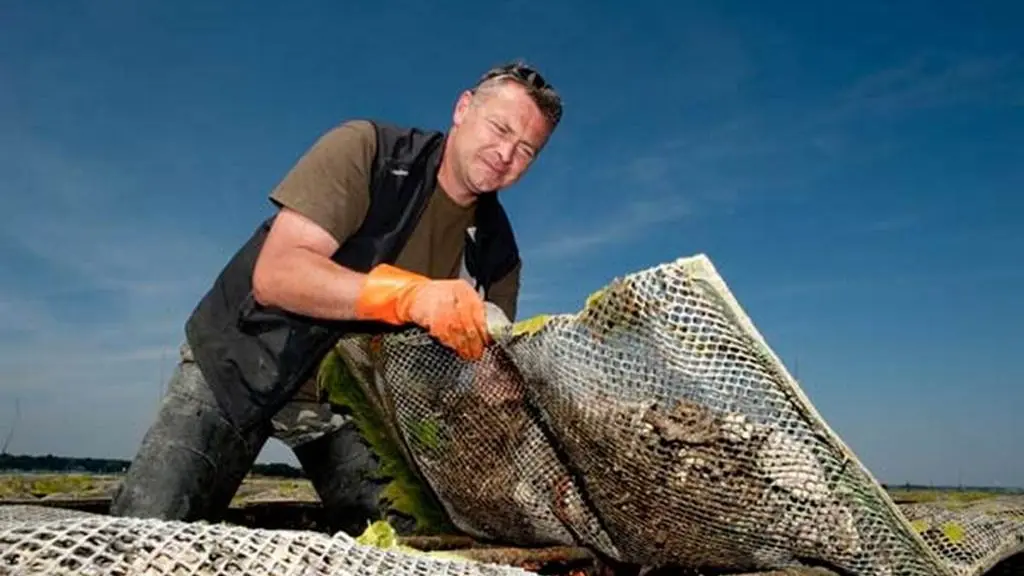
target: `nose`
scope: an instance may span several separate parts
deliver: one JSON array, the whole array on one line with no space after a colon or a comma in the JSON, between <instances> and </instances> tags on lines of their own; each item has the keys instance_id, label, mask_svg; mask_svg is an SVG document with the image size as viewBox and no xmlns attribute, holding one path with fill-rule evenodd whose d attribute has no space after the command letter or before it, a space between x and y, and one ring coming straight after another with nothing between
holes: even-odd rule
<instances>
[{"instance_id":1,"label":"nose","mask_svg":"<svg viewBox=\"0 0 1024 576\"><path fill-rule=\"evenodd\" d=\"M498 149L499 154L503 163L507 165L511 163L512 161L516 146L515 141L506 139L500 142Z\"/></svg>"}]
</instances>

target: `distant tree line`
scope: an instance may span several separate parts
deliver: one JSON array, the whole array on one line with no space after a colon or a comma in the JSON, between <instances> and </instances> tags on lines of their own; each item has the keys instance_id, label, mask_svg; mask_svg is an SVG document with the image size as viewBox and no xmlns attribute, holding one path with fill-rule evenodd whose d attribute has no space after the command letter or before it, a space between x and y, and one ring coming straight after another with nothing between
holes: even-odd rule
<instances>
[{"instance_id":1,"label":"distant tree line","mask_svg":"<svg viewBox=\"0 0 1024 576\"><path fill-rule=\"evenodd\" d=\"M99 474L117 474L125 472L131 463L127 460L65 457L50 455L40 456L24 455L0 454L0 471L37 472L77 472ZM303 477L302 469L283 463L262 464L258 463L252 467L251 473L256 475L292 478L299 478Z\"/></svg>"},{"instance_id":2,"label":"distant tree line","mask_svg":"<svg viewBox=\"0 0 1024 576\"><path fill-rule=\"evenodd\" d=\"M986 492L996 494L1016 494L1024 492L1024 486L1020 487L956 485L928 484L914 484L909 482L902 484L894 484L882 483L883 488L890 491L894 490L911 491L933 491L938 492L942 491L959 492Z\"/></svg>"}]
</instances>

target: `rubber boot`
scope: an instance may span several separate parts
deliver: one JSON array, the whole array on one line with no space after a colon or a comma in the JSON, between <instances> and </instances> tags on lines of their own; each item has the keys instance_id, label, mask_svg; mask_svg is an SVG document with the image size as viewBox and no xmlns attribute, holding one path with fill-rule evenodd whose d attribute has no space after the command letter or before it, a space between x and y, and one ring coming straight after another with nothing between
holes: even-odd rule
<instances>
[{"instance_id":1,"label":"rubber boot","mask_svg":"<svg viewBox=\"0 0 1024 576\"><path fill-rule=\"evenodd\" d=\"M244 437L220 411L212 392L192 359L187 346L183 346L181 360L175 370L155 422L146 433L137 454L112 500L110 514L114 516L127 516L189 521L204 520L215 522L222 520L234 496L269 436L269 430L252 432Z\"/></svg>"},{"instance_id":2,"label":"rubber boot","mask_svg":"<svg viewBox=\"0 0 1024 576\"><path fill-rule=\"evenodd\" d=\"M342 531L352 536L360 535L371 522L386 518L386 511L380 502L380 494L389 479L378 477L380 470L380 461L352 422L348 422L343 427L316 439L297 446L293 450L307 476L317 492L324 508L327 528L332 533Z\"/></svg>"}]
</instances>

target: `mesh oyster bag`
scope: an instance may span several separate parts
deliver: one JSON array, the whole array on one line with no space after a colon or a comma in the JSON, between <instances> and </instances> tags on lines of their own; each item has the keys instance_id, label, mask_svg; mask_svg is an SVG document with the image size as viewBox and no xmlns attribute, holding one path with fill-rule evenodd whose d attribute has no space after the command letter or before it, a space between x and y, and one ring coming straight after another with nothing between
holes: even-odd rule
<instances>
[{"instance_id":1,"label":"mesh oyster bag","mask_svg":"<svg viewBox=\"0 0 1024 576\"><path fill-rule=\"evenodd\" d=\"M645 565L670 565L740 571L763 570L800 564L818 564L859 575L977 575L1021 547L1024 520L969 524L985 543L970 554L955 553L918 531L856 456L829 427L747 317L708 258L699 254L621 277L593 295L578 313L537 317L501 330L482 360L467 363L417 330L373 338L365 358L352 362L405 443L407 454L459 528L474 535L525 544L583 544L619 561ZM339 347L350 359L359 355L352 339Z\"/></svg>"}]
</instances>

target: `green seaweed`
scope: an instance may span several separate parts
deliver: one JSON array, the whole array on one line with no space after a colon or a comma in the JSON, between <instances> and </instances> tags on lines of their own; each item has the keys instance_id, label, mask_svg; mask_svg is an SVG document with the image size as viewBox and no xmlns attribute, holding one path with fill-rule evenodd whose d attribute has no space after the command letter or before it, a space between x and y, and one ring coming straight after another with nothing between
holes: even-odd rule
<instances>
[{"instance_id":1,"label":"green seaweed","mask_svg":"<svg viewBox=\"0 0 1024 576\"><path fill-rule=\"evenodd\" d=\"M427 418L421 421L413 423L410 427L410 439L422 446L433 451L437 451L440 447L440 426L439 422L431 418Z\"/></svg>"},{"instance_id":2,"label":"green seaweed","mask_svg":"<svg viewBox=\"0 0 1024 576\"><path fill-rule=\"evenodd\" d=\"M942 525L941 529L945 536L953 543L959 543L963 541L966 535L966 532L964 528L959 522L949 521Z\"/></svg>"},{"instance_id":3,"label":"green seaweed","mask_svg":"<svg viewBox=\"0 0 1024 576\"><path fill-rule=\"evenodd\" d=\"M386 521L380 520L372 523L356 538L356 542L363 545L376 547L383 549L392 549L401 548L405 551L409 552L415 550L409 547L402 547L399 543L397 534L393 527Z\"/></svg>"},{"instance_id":4,"label":"green seaweed","mask_svg":"<svg viewBox=\"0 0 1024 576\"><path fill-rule=\"evenodd\" d=\"M370 546L385 550L390 550L416 556L425 556L438 559L461 561L469 561L457 552L445 551L424 551L401 543L399 536L391 525L386 521L380 520L371 524L356 539L357 543L366 546Z\"/></svg>"},{"instance_id":5,"label":"green seaweed","mask_svg":"<svg viewBox=\"0 0 1024 576\"><path fill-rule=\"evenodd\" d=\"M352 421L381 461L379 479L388 481L382 490L380 496L383 507L413 518L415 522L414 532L418 534L451 533L455 530L443 508L429 488L405 457L400 439L395 438L383 415L352 373L338 351L334 350L327 355L321 364L318 375L318 382L321 389L326 391L330 403L347 408L351 412ZM424 422L419 431L423 444L437 446L438 436L437 425Z\"/></svg>"}]
</instances>

